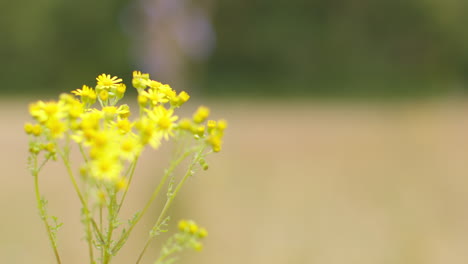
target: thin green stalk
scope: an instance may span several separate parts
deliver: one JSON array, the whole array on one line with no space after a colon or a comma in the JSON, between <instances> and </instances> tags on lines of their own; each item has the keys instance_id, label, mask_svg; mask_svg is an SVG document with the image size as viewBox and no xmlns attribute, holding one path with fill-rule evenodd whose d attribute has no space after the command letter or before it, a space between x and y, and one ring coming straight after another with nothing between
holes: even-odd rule
<instances>
[{"instance_id":1,"label":"thin green stalk","mask_svg":"<svg viewBox=\"0 0 468 264\"><path fill-rule=\"evenodd\" d=\"M205 146L204 146L200 148L200 149L195 155L185 174L177 186L173 193L169 195L167 200L154 226L159 226L163 220L167 212L176 196L188 178L193 175L193 170L194 166L198 163L205 148ZM147 240L144 247L139 256L135 264L139 264L144 254L151 242L153 238L151 235Z\"/></svg>"},{"instance_id":2,"label":"thin green stalk","mask_svg":"<svg viewBox=\"0 0 468 264\"><path fill-rule=\"evenodd\" d=\"M92 241L91 222L92 217L90 215L89 208L87 202L84 198L80 190L72 171L69 160L69 139L67 136L67 144L63 152L60 152L60 154L70 178L73 186L80 200L83 207L86 220L86 237L88 244L88 248L90 259L90 263L94 263L93 245Z\"/></svg>"},{"instance_id":3,"label":"thin green stalk","mask_svg":"<svg viewBox=\"0 0 468 264\"><path fill-rule=\"evenodd\" d=\"M94 219L94 218L91 217L89 220L90 220L95 232L101 241L104 241L101 231L103 227L102 222L102 206L100 206L100 216L99 214L100 220L100 224L99 228L97 224ZM88 159L84 150L83 145L82 143L78 144L80 152L86 165L88 163ZM89 243L89 247L91 247L90 252L91 257L92 255L92 247ZM101 258L102 260L102 256L101 254Z\"/></svg>"},{"instance_id":4,"label":"thin green stalk","mask_svg":"<svg viewBox=\"0 0 468 264\"><path fill-rule=\"evenodd\" d=\"M103 230L103 208L101 204L99 207L99 218L100 230ZM101 242L101 246L100 250L101 256L101 260L105 259L104 258L104 249L102 243L103 242ZM100 239L101 240L99 241L104 241L104 239L101 235Z\"/></svg>"},{"instance_id":5,"label":"thin green stalk","mask_svg":"<svg viewBox=\"0 0 468 264\"><path fill-rule=\"evenodd\" d=\"M142 211L132 223L126 232L122 234L122 235L118 241L115 245L115 248L120 247L121 247L123 242L127 239L132 230L145 214L158 195L162 187L165 183L167 179L173 172L178 165L187 157L194 151L192 150L188 150L178 159L172 161L170 166L165 172L160 182L147 202Z\"/></svg>"},{"instance_id":6,"label":"thin green stalk","mask_svg":"<svg viewBox=\"0 0 468 264\"><path fill-rule=\"evenodd\" d=\"M47 233L53 249L56 260L58 264L61 264L61 260L59 255L54 236L53 235L50 226L48 222L46 213L44 208L44 204L42 203L40 194L38 176L41 169L48 159L44 160L44 162L38 168L37 159L37 155L33 155L34 159L34 166L33 171L35 190L35 194L37 202L37 205L40 212L40 216L44 223L46 228Z\"/></svg>"},{"instance_id":7,"label":"thin green stalk","mask_svg":"<svg viewBox=\"0 0 468 264\"><path fill-rule=\"evenodd\" d=\"M111 258L110 249L112 240L112 236L114 229L115 211L114 211L116 203L116 198L115 193L110 192L110 197L108 208L108 226L107 239L104 250L103 264L108 264Z\"/></svg>"},{"instance_id":8,"label":"thin green stalk","mask_svg":"<svg viewBox=\"0 0 468 264\"><path fill-rule=\"evenodd\" d=\"M78 144L80 152L81 153L84 160L87 165L88 161L87 157L83 148L83 146L80 142L80 144Z\"/></svg>"},{"instance_id":9,"label":"thin green stalk","mask_svg":"<svg viewBox=\"0 0 468 264\"><path fill-rule=\"evenodd\" d=\"M100 205L99 213L100 229L101 231L103 227L103 220L102 205Z\"/></svg>"},{"instance_id":10,"label":"thin green stalk","mask_svg":"<svg viewBox=\"0 0 468 264\"><path fill-rule=\"evenodd\" d=\"M120 202L119 203L117 211L117 215L119 213L123 203L125 199L130 186L132 181L135 170L139 158L140 157L136 156L134 161L132 162L130 170L129 169L130 173L129 177L127 171L126 176L128 176L128 181L127 188L125 188L123 195Z\"/></svg>"}]
</instances>

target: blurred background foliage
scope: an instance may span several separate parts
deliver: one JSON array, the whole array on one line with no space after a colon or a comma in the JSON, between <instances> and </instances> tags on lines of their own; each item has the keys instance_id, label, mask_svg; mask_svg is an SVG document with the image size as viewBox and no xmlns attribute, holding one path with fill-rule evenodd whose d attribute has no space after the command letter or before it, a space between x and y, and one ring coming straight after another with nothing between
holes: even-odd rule
<instances>
[{"instance_id":1,"label":"blurred background foliage","mask_svg":"<svg viewBox=\"0 0 468 264\"><path fill-rule=\"evenodd\" d=\"M122 32L119 22L119 14L126 1L116 0L90 1L92 0L74 1L48 0L1 1L0 32L0 56L2 60L0 67L0 78L2 82L2 92L17 93L44 92L55 93L81 87L82 81L86 80L91 83L96 75L106 71L121 75L130 71L128 48L129 41Z\"/></svg>"},{"instance_id":2,"label":"blurred background foliage","mask_svg":"<svg viewBox=\"0 0 468 264\"><path fill-rule=\"evenodd\" d=\"M468 92L468 33L465 29L468 19L464 12L468 7L468 2L461 0L442 1L430 0L397 1L393 0L361 0L357 1L335 0L305 0L281 1L268 0L234 1L183 1L175 1L200 9L210 9L205 15L214 28L215 44L209 56L202 59L184 58L186 69L178 78L187 80L181 89L195 90L208 95L269 96L343 96L347 97L432 95L462 94ZM140 69L157 75L154 69L141 59L151 47L140 48L147 32L139 29L152 27L151 19L143 19L151 1L105 0L97 1L30 0L8 1L2 0L0 4L2 14L0 18L0 75L3 93L57 92L78 88L84 81L91 85L95 76L103 72L129 78L133 69Z\"/></svg>"}]
</instances>

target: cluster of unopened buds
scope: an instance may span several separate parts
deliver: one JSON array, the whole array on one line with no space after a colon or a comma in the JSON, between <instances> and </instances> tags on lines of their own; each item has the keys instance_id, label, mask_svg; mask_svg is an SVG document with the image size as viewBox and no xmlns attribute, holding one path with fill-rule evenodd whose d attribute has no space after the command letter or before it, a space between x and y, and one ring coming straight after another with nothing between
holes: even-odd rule
<instances>
[{"instance_id":1,"label":"cluster of unopened buds","mask_svg":"<svg viewBox=\"0 0 468 264\"><path fill-rule=\"evenodd\" d=\"M199 227L194 221L188 220L180 220L179 223L179 232L175 234L166 242L161 251L160 256L156 261L155 264L161 264L166 262L169 260L170 262L176 259L175 254L189 248L193 249L197 251L201 251L203 247L202 241L208 234L205 228Z\"/></svg>"},{"instance_id":2,"label":"cluster of unopened buds","mask_svg":"<svg viewBox=\"0 0 468 264\"><path fill-rule=\"evenodd\" d=\"M39 172L47 161L62 158L83 207L84 220L88 243L101 251L101 257L95 257L90 247L91 260L99 259L103 263L108 263L110 259L126 240L131 230L146 211L161 188L167 183L167 197L166 205L170 205L186 178L192 175L197 167L204 169L208 168L205 157L208 153L221 151L225 131L227 124L225 120L209 120L210 110L206 107L202 106L197 109L191 118L180 118L175 114L176 110L189 100L190 96L184 91L177 93L170 86L151 79L149 74L134 71L132 84L138 93L137 101L138 109L137 113L132 112L127 104L117 104L123 98L127 88L120 78L106 74L96 77L97 83L94 88L84 85L68 94L61 94L58 101L40 101L30 104L29 111L35 122L24 124L25 132L30 136L29 147L30 157L29 163L32 175L36 178L36 193L39 208L57 257L56 242L53 225L49 222L43 198L39 195L38 180ZM161 178L160 182L149 202L129 223L129 227L122 233L121 237L114 240L112 233L118 227L116 219L121 206L124 200L138 160L143 150L147 147L158 149L163 141L171 139L176 140L179 146L169 167ZM70 165L70 150L72 145L78 147L83 160L79 172L83 183L79 185ZM191 245L201 245L198 239L207 235L203 228L194 232L196 225L191 222L181 222L183 234L192 234ZM177 182L173 170L187 157L192 157L187 173ZM158 231L166 221L164 209L154 226ZM103 208L107 210L108 226L102 223ZM99 213L101 220L94 219Z\"/></svg>"}]
</instances>

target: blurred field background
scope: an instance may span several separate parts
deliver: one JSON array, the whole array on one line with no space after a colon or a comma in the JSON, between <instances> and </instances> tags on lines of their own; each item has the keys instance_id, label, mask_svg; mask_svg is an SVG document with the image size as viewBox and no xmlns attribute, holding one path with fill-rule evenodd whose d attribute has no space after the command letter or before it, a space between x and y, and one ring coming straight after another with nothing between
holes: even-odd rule
<instances>
[{"instance_id":1,"label":"blurred field background","mask_svg":"<svg viewBox=\"0 0 468 264\"><path fill-rule=\"evenodd\" d=\"M445 263L466 263L468 256L468 35L465 28L467 3L461 0L445 1L419 0L410 1L372 0L348 1L341 0L243 1L121 0L85 1L21 0L16 2L0 0L0 125L2 130L0 160L3 175L0 193L0 263L54 263L43 226L38 216L33 195L33 181L26 168L27 138L22 132L23 123L28 120L27 106L32 100L56 98L59 93L80 88L82 84L93 85L95 76L104 72L120 76L129 83L132 69L151 73L154 79L171 84L177 90L189 90L193 100L185 109L187 115L200 103L209 106L215 117L229 120L224 151L209 158L210 169L192 178L173 208L174 222L180 218L191 218L207 228L210 234L201 253L186 252L179 263L341 263ZM87 262L77 201L61 163L50 163L42 176L43 190L49 201L49 211L66 223L59 233L59 246L66 264L79 264ZM123 213L129 217L146 200L166 164L170 146L165 146L160 153L147 152L136 172L137 178L129 193L129 202ZM115 264L134 263L152 222L147 218L115 259ZM159 243L154 243L143 263L150 263L159 252ZM136 93L129 87L128 104Z\"/></svg>"}]
</instances>

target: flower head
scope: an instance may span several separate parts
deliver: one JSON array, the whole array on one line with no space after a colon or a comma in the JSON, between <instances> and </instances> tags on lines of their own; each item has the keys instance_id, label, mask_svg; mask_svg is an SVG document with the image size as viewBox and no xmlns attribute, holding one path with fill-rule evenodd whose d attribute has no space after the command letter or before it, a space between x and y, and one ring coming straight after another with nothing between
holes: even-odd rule
<instances>
[{"instance_id":1,"label":"flower head","mask_svg":"<svg viewBox=\"0 0 468 264\"><path fill-rule=\"evenodd\" d=\"M144 74L139 71L134 71L133 73L133 77L132 84L138 91L139 92L145 89L148 85L150 80L149 78L149 74L146 73Z\"/></svg>"},{"instance_id":2,"label":"flower head","mask_svg":"<svg viewBox=\"0 0 468 264\"><path fill-rule=\"evenodd\" d=\"M101 74L96 78L97 82L97 87L101 89L106 89L117 88L117 87L122 81L122 79L121 79L116 76L111 77L111 75L107 74Z\"/></svg>"},{"instance_id":3,"label":"flower head","mask_svg":"<svg viewBox=\"0 0 468 264\"><path fill-rule=\"evenodd\" d=\"M80 96L81 100L84 104L89 106L95 103L97 97L96 93L93 88L89 87L90 86L83 85L81 89L77 89L71 92L72 93L77 96Z\"/></svg>"},{"instance_id":4,"label":"flower head","mask_svg":"<svg viewBox=\"0 0 468 264\"><path fill-rule=\"evenodd\" d=\"M152 110L154 111L149 111L148 114L149 118L153 120L155 122L157 131L160 132L165 139L168 140L169 136L173 136L173 133L174 123L178 118L179 117L173 115L174 111L173 109L167 109L163 106L159 105Z\"/></svg>"}]
</instances>

